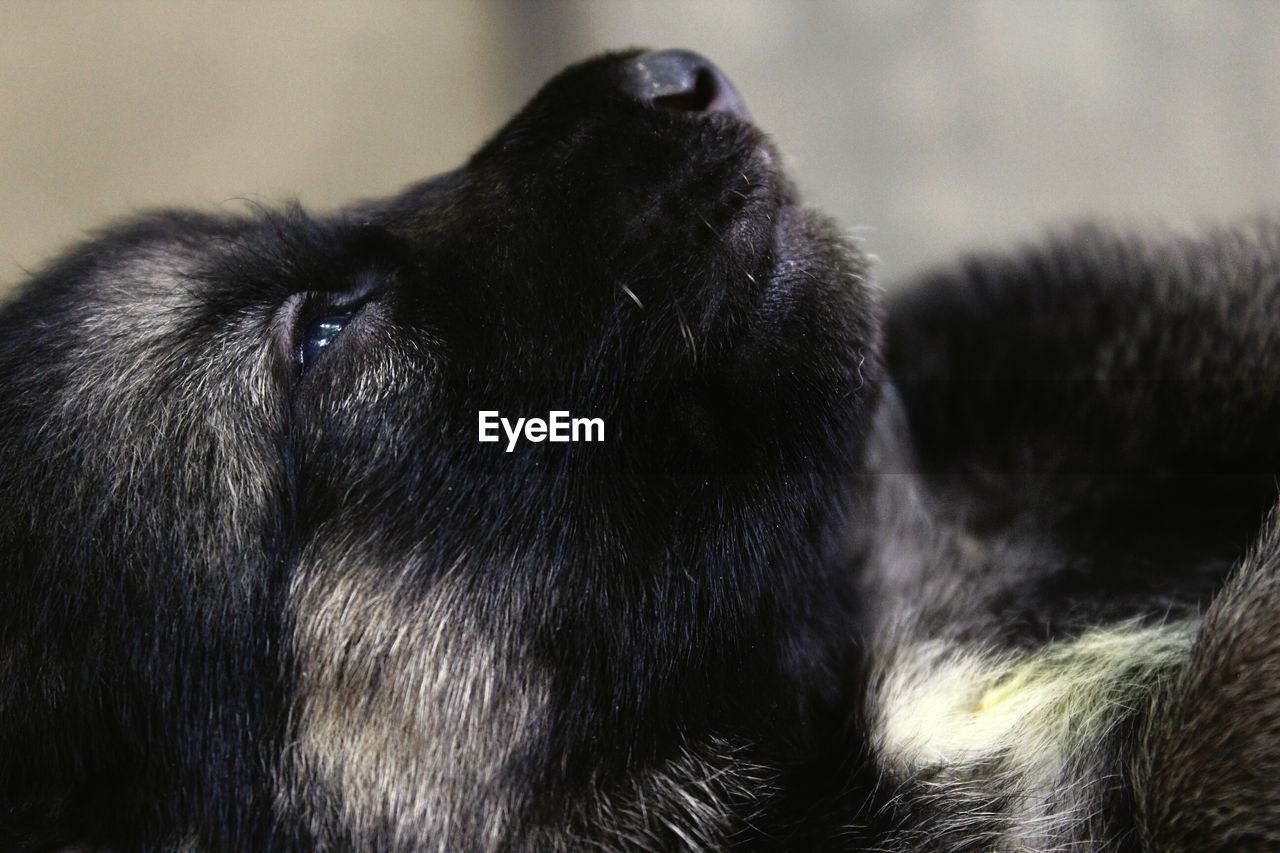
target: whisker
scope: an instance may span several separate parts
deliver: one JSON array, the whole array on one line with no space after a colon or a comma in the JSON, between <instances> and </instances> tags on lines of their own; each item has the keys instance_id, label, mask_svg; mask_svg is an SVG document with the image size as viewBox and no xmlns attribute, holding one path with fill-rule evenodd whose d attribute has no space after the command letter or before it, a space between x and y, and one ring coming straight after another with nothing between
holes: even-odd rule
<instances>
[{"instance_id":1,"label":"whisker","mask_svg":"<svg viewBox=\"0 0 1280 853\"><path fill-rule=\"evenodd\" d=\"M644 309L644 305L637 295L625 284L619 282L619 286L624 293L642 310Z\"/></svg>"}]
</instances>

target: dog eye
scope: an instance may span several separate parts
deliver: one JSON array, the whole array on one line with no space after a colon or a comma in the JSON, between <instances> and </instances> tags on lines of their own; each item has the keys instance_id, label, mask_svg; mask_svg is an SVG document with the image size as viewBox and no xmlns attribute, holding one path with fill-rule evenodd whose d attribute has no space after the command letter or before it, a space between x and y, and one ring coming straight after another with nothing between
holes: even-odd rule
<instances>
[{"instance_id":1,"label":"dog eye","mask_svg":"<svg viewBox=\"0 0 1280 853\"><path fill-rule=\"evenodd\" d=\"M323 351L336 339L355 312L353 310L327 312L319 315L309 321L304 328L300 337L296 352L296 358L300 372L304 371L320 357Z\"/></svg>"}]
</instances>

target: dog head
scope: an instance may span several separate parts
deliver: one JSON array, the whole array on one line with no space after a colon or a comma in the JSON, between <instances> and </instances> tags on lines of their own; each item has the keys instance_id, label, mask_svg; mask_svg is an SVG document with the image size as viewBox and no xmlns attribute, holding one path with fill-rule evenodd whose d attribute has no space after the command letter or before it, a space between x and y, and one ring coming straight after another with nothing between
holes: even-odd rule
<instances>
[{"instance_id":1,"label":"dog head","mask_svg":"<svg viewBox=\"0 0 1280 853\"><path fill-rule=\"evenodd\" d=\"M775 154L720 71L691 53L611 54L564 71L460 169L329 217L267 212L248 217L163 212L116 227L50 266L7 309L0 373L7 404L0 416L0 544L9 563L0 582L0 678L22 687L0 698L0 792L16 805L13 832L159 841L190 836L218 846L322 843L413 848L427 840L458 848L567 828L590 835L592 815L694 760L755 748L781 720L804 714L811 668L827 658L819 622L834 609L820 554L873 402L876 332L863 259L824 218L799 206ZM557 412L591 421L589 441L518 440L496 426Z\"/></svg>"}]
</instances>

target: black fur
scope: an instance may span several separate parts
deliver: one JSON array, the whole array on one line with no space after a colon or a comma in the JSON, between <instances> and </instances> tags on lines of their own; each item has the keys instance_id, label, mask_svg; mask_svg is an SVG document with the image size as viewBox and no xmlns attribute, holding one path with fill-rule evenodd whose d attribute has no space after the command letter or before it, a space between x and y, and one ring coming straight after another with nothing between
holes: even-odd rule
<instances>
[{"instance_id":1,"label":"black fur","mask_svg":"<svg viewBox=\"0 0 1280 853\"><path fill-rule=\"evenodd\" d=\"M1011 256L972 259L877 309L863 256L823 217L798 206L769 141L735 114L657 109L634 98L635 54L615 54L564 71L464 166L392 197L319 218L294 209L243 216L160 213L108 230L31 279L4 312L0 360L0 555L0 847L22 850L810 849L999 849L1017 845L1167 848L1195 837L1195 848L1275 841L1280 805L1263 771L1279 758L1274 670L1274 529L1248 552L1275 497L1280 229L1274 224L1161 243L1086 229ZM1126 699L1044 801L1085 802L1088 815L1029 825L1026 778L1014 764L902 769L882 734L900 661L921 642L994 655L1036 655L1108 625L1190 624L1209 607L1196 641L1148 671L1120 667ZM500 445L476 441L480 409L527 417L560 408L606 421L604 443ZM298 367L299 330L336 307L356 313L318 361ZM1217 800L1200 799L1194 778L1208 755Z\"/></svg>"}]
</instances>

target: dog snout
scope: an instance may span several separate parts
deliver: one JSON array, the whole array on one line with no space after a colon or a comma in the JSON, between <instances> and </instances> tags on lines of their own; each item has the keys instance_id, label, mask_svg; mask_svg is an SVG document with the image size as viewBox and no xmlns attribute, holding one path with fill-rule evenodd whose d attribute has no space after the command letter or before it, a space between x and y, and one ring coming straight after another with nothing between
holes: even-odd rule
<instances>
[{"instance_id":1,"label":"dog snout","mask_svg":"<svg viewBox=\"0 0 1280 853\"><path fill-rule=\"evenodd\" d=\"M631 60L625 85L627 94L644 104L660 109L681 113L726 113L748 122L750 117L742 99L725 74L705 57L691 51L678 49L645 53Z\"/></svg>"}]
</instances>

